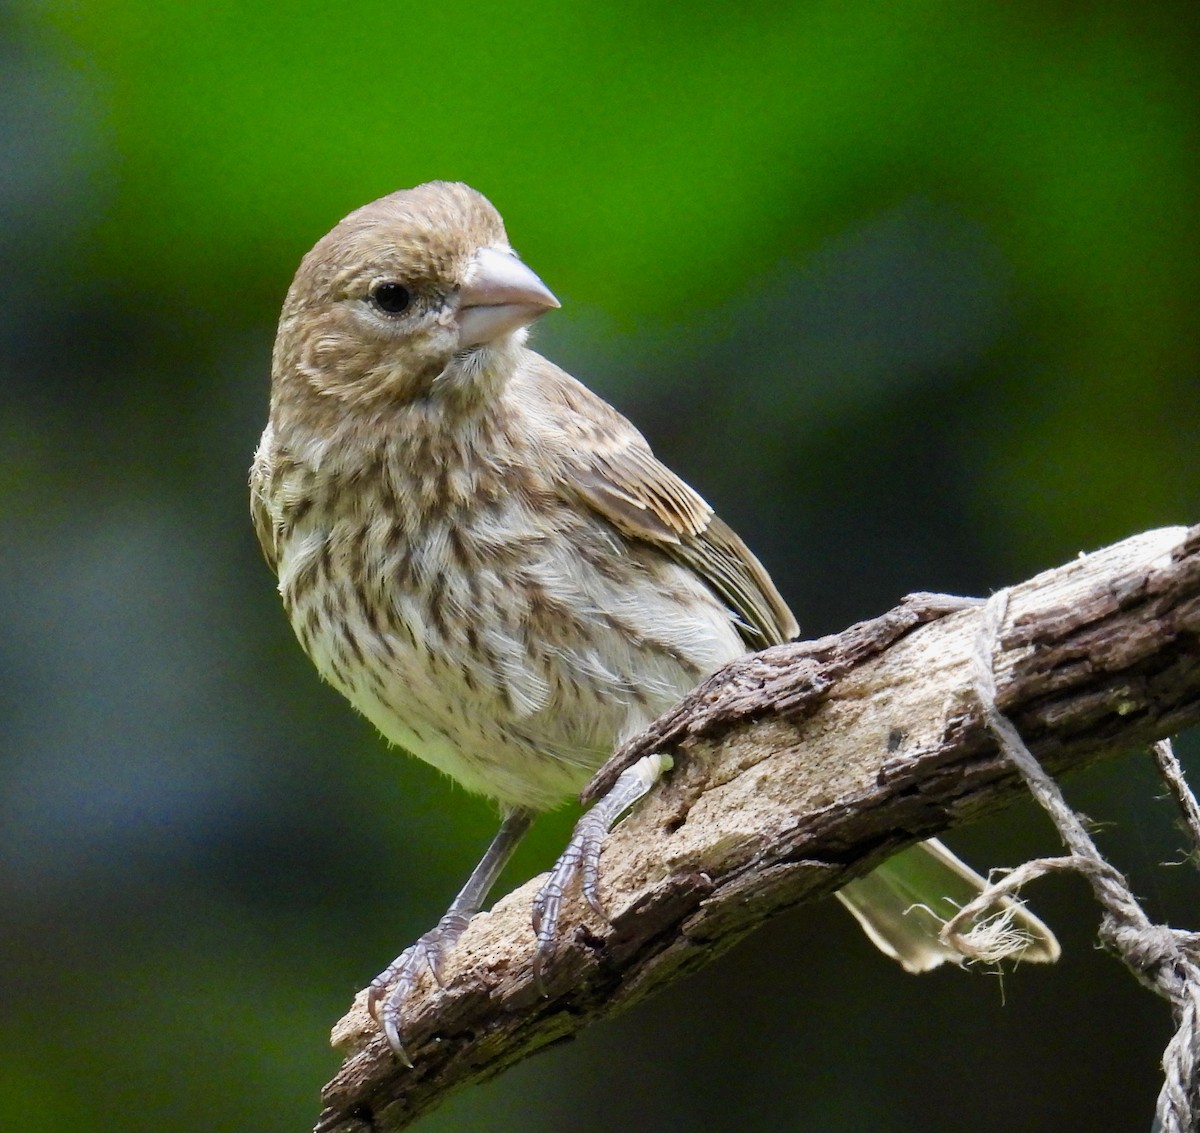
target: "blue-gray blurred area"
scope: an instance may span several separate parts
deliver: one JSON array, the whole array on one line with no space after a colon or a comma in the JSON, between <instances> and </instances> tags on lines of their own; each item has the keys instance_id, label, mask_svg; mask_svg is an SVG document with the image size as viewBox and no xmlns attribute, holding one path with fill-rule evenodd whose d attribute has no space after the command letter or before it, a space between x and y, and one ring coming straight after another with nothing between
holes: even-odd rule
<instances>
[{"instance_id":1,"label":"blue-gray blurred area","mask_svg":"<svg viewBox=\"0 0 1200 1133\"><path fill-rule=\"evenodd\" d=\"M441 912L495 827L491 808L382 744L316 677L291 636L247 520L245 472L264 419L274 318L299 257L342 214L387 191L434 177L465 179L494 199L516 246L564 303L536 329L536 345L619 406L757 549L812 635L882 611L915 588L982 594L1142 529L1199 519L1198 8L1186 3L968 4L965 0L688 6L522 2L445 6L97 2L0 5L0 897L0 1127L28 1133L309 1129L335 1062L326 1034L358 988ZM856 1130L1112 1131L1149 1128L1169 1011L1093 945L1098 916L1082 883L1058 878L1029 894L1066 947L1056 969L911 978L879 956L832 904L783 916L695 978L450 1103L419 1126L426 1131ZM1142 753L1129 753L1072 780L1067 789L1156 917L1200 929L1200 889L1173 812ZM1021 804L950 839L983 868L1057 850L1046 820ZM545 819L505 878L509 885L549 864L573 814ZM1183 758L1200 777L1196 742L1183 738Z\"/></svg>"}]
</instances>

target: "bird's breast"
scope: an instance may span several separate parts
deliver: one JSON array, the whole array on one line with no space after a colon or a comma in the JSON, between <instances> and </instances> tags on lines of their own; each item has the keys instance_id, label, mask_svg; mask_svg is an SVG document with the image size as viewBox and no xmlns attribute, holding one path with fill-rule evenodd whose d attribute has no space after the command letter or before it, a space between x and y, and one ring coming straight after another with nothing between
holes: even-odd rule
<instances>
[{"instance_id":1,"label":"bird's breast","mask_svg":"<svg viewBox=\"0 0 1200 1133\"><path fill-rule=\"evenodd\" d=\"M392 740L475 790L514 805L548 807L575 792L622 738L654 718L710 670L743 650L728 613L691 573L662 557L633 547L601 520L515 478L507 484L473 479L451 468L439 472L445 492L406 482L404 475L361 476L280 519L279 587L297 636L319 671Z\"/></svg>"}]
</instances>

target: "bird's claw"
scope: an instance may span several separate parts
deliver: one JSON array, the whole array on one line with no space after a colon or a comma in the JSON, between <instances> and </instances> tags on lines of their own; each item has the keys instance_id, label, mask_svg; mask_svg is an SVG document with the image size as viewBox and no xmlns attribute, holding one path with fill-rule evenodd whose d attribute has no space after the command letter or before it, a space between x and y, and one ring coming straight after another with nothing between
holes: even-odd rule
<instances>
[{"instance_id":1,"label":"bird's claw","mask_svg":"<svg viewBox=\"0 0 1200 1133\"><path fill-rule=\"evenodd\" d=\"M609 827L602 817L593 810L586 813L576 826L569 841L534 900L532 910L532 924L537 940L532 962L532 974L540 995L546 996L543 972L552 958L558 942L558 930L563 897L577 877L581 878L581 890L590 907L607 922L608 917L598 895L600 852Z\"/></svg>"},{"instance_id":2,"label":"bird's claw","mask_svg":"<svg viewBox=\"0 0 1200 1133\"><path fill-rule=\"evenodd\" d=\"M593 911L607 924L610 920L599 894L600 854L605 840L613 824L627 808L643 796L671 764L670 756L656 754L643 758L623 772L610 792L580 818L565 848L533 902L532 922L537 941L532 963L532 974L540 995L546 995L543 973L555 950L558 940L558 927L563 898L570 885L579 877L582 895Z\"/></svg>"},{"instance_id":3,"label":"bird's claw","mask_svg":"<svg viewBox=\"0 0 1200 1133\"><path fill-rule=\"evenodd\" d=\"M423 972L427 970L440 988L443 984L445 957L466 928L469 918L456 913L447 913L435 927L423 935L373 979L368 989L367 1009L383 1031L393 1052L409 1069L414 1066L404 1047L402 1028L404 1007Z\"/></svg>"}]
</instances>

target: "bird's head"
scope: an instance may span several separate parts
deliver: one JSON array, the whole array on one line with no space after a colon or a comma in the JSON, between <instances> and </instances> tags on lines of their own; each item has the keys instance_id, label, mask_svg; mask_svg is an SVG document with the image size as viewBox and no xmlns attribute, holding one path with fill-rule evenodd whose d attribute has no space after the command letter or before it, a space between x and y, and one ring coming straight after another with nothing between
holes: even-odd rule
<instances>
[{"instance_id":1,"label":"bird's head","mask_svg":"<svg viewBox=\"0 0 1200 1133\"><path fill-rule=\"evenodd\" d=\"M461 391L481 374L503 368L503 357L523 344L528 323L560 304L537 276L519 260L509 244L500 215L481 194L461 183L432 182L388 195L351 213L315 245L302 261L285 301L275 348L274 372L277 386L301 382L305 392L367 404L423 398L439 385Z\"/></svg>"}]
</instances>

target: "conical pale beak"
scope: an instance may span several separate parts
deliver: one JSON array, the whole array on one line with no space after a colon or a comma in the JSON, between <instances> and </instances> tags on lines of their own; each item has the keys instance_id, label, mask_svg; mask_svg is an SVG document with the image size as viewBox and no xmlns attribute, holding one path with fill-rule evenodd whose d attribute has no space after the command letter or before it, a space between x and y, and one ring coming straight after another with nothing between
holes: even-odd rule
<instances>
[{"instance_id":1,"label":"conical pale beak","mask_svg":"<svg viewBox=\"0 0 1200 1133\"><path fill-rule=\"evenodd\" d=\"M491 247L481 247L476 252L469 266L465 282L460 290L458 307L459 345L463 349L492 342L518 328L528 324L547 311L561 305L536 274L510 253Z\"/></svg>"}]
</instances>

